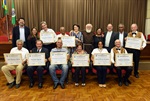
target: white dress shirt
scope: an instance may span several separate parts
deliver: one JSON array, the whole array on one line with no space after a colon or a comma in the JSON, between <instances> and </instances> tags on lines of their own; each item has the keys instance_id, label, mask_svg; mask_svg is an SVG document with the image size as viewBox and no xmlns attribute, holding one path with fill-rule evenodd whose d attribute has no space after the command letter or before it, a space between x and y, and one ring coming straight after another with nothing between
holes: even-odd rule
<instances>
[{"instance_id":1,"label":"white dress shirt","mask_svg":"<svg viewBox=\"0 0 150 101\"><path fill-rule=\"evenodd\" d=\"M121 46L123 46L124 40L124 32L120 33L119 31L119 39L121 43Z\"/></svg>"},{"instance_id":2,"label":"white dress shirt","mask_svg":"<svg viewBox=\"0 0 150 101\"><path fill-rule=\"evenodd\" d=\"M26 28L22 27L19 26L20 38L24 43L25 41L25 29Z\"/></svg>"},{"instance_id":3,"label":"white dress shirt","mask_svg":"<svg viewBox=\"0 0 150 101\"><path fill-rule=\"evenodd\" d=\"M27 58L27 54L30 52L25 48L23 46L21 50L18 50L18 47L15 47L11 49L10 54L13 53L20 53L22 56L23 61L25 61Z\"/></svg>"},{"instance_id":4,"label":"white dress shirt","mask_svg":"<svg viewBox=\"0 0 150 101\"><path fill-rule=\"evenodd\" d=\"M60 33L60 34L57 35L57 41L59 37L60 38L64 36L70 36L65 33L65 35L64 35Z\"/></svg>"},{"instance_id":5,"label":"white dress shirt","mask_svg":"<svg viewBox=\"0 0 150 101\"><path fill-rule=\"evenodd\" d=\"M111 39L112 31L109 32L108 31L105 39L105 47L109 47L110 39Z\"/></svg>"},{"instance_id":6,"label":"white dress shirt","mask_svg":"<svg viewBox=\"0 0 150 101\"><path fill-rule=\"evenodd\" d=\"M102 49L96 48L92 51L92 53L90 54L94 55L96 53L108 53L107 49L103 48Z\"/></svg>"}]
</instances>

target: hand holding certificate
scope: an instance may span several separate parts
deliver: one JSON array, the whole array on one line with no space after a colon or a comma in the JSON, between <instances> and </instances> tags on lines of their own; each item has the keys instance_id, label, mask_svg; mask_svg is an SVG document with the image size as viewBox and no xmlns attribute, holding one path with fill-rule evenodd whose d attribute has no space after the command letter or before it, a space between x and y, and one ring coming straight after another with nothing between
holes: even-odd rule
<instances>
[{"instance_id":1,"label":"hand holding certificate","mask_svg":"<svg viewBox=\"0 0 150 101\"><path fill-rule=\"evenodd\" d=\"M61 38L63 43L63 47L75 47L75 37L73 36L65 36Z\"/></svg>"},{"instance_id":2,"label":"hand holding certificate","mask_svg":"<svg viewBox=\"0 0 150 101\"><path fill-rule=\"evenodd\" d=\"M65 52L51 52L51 64L67 64L67 53Z\"/></svg>"},{"instance_id":3,"label":"hand holding certificate","mask_svg":"<svg viewBox=\"0 0 150 101\"><path fill-rule=\"evenodd\" d=\"M89 66L89 54L73 54L72 57L73 66L72 64L73 67L80 66L81 67L82 66L86 67L84 66Z\"/></svg>"},{"instance_id":4,"label":"hand holding certificate","mask_svg":"<svg viewBox=\"0 0 150 101\"><path fill-rule=\"evenodd\" d=\"M127 37L127 39L125 47L128 48L140 50L141 46L142 46L142 42L141 38L139 38Z\"/></svg>"},{"instance_id":5,"label":"hand holding certificate","mask_svg":"<svg viewBox=\"0 0 150 101\"><path fill-rule=\"evenodd\" d=\"M16 54L4 53L4 57L5 61L8 65L17 65L22 64L23 60L22 59L22 55L20 54Z\"/></svg>"},{"instance_id":6,"label":"hand holding certificate","mask_svg":"<svg viewBox=\"0 0 150 101\"><path fill-rule=\"evenodd\" d=\"M44 41L42 42L45 43L54 43L55 42L54 37L54 36L53 32L42 32L44 33L40 33L40 40Z\"/></svg>"},{"instance_id":7,"label":"hand holding certificate","mask_svg":"<svg viewBox=\"0 0 150 101\"><path fill-rule=\"evenodd\" d=\"M95 54L94 55L94 63L95 67L97 65L103 66L107 66L111 65L111 61L110 54L108 53L97 53Z\"/></svg>"},{"instance_id":8,"label":"hand holding certificate","mask_svg":"<svg viewBox=\"0 0 150 101\"><path fill-rule=\"evenodd\" d=\"M133 66L133 54L116 54L115 57L115 66Z\"/></svg>"},{"instance_id":9,"label":"hand holding certificate","mask_svg":"<svg viewBox=\"0 0 150 101\"><path fill-rule=\"evenodd\" d=\"M27 57L28 57L28 66L45 66L45 53L29 53Z\"/></svg>"}]
</instances>

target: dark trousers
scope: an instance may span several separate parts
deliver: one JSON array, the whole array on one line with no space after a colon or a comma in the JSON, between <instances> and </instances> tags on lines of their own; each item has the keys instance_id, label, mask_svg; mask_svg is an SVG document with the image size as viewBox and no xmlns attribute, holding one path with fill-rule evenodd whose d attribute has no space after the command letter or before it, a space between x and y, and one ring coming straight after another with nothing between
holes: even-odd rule
<instances>
[{"instance_id":1,"label":"dark trousers","mask_svg":"<svg viewBox=\"0 0 150 101\"><path fill-rule=\"evenodd\" d=\"M48 49L49 53L50 53L52 49L56 47L56 44L54 43L50 43L52 44L44 45L43 46L43 47Z\"/></svg>"},{"instance_id":2,"label":"dark trousers","mask_svg":"<svg viewBox=\"0 0 150 101\"><path fill-rule=\"evenodd\" d=\"M30 83L34 83L34 79L33 78L35 69L37 72L39 83L43 83L43 73L44 67L40 66L29 66L27 69L27 73L30 80Z\"/></svg>"},{"instance_id":3,"label":"dark trousers","mask_svg":"<svg viewBox=\"0 0 150 101\"><path fill-rule=\"evenodd\" d=\"M130 76L132 71L132 67L115 67L117 71L118 78L118 82L122 82L122 70L123 68L126 72L125 76L124 77L124 81L127 82L127 81Z\"/></svg>"},{"instance_id":4,"label":"dark trousers","mask_svg":"<svg viewBox=\"0 0 150 101\"><path fill-rule=\"evenodd\" d=\"M86 68L84 67L75 67L75 82L78 83L79 83L79 80L80 72L81 70L82 82L83 83L85 83L86 73Z\"/></svg>"},{"instance_id":5,"label":"dark trousers","mask_svg":"<svg viewBox=\"0 0 150 101\"><path fill-rule=\"evenodd\" d=\"M139 63L140 57L140 50L131 49L127 49L127 50L129 53L133 53L133 57L134 65L134 75L138 74Z\"/></svg>"},{"instance_id":6,"label":"dark trousers","mask_svg":"<svg viewBox=\"0 0 150 101\"><path fill-rule=\"evenodd\" d=\"M95 68L97 71L97 76L99 85L100 84L105 84L106 82L107 68L108 67L102 66L96 66Z\"/></svg>"}]
</instances>

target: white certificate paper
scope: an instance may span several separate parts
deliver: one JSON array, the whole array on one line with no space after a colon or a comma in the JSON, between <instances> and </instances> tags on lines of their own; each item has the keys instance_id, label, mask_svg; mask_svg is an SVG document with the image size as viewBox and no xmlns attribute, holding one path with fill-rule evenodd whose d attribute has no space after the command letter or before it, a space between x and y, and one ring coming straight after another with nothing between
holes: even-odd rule
<instances>
[{"instance_id":1,"label":"white certificate paper","mask_svg":"<svg viewBox=\"0 0 150 101\"><path fill-rule=\"evenodd\" d=\"M53 52L49 53L51 54L51 64L67 64L67 53L65 52Z\"/></svg>"},{"instance_id":2,"label":"white certificate paper","mask_svg":"<svg viewBox=\"0 0 150 101\"><path fill-rule=\"evenodd\" d=\"M141 46L142 46L142 42L141 38L127 37L126 43L125 47L128 48L140 50Z\"/></svg>"},{"instance_id":3,"label":"white certificate paper","mask_svg":"<svg viewBox=\"0 0 150 101\"><path fill-rule=\"evenodd\" d=\"M89 54L72 54L72 59L73 65L71 66L75 67L79 67L78 66L82 67L89 66Z\"/></svg>"},{"instance_id":4,"label":"white certificate paper","mask_svg":"<svg viewBox=\"0 0 150 101\"><path fill-rule=\"evenodd\" d=\"M28 66L45 66L45 53L29 53L27 57L28 62Z\"/></svg>"},{"instance_id":5,"label":"white certificate paper","mask_svg":"<svg viewBox=\"0 0 150 101\"><path fill-rule=\"evenodd\" d=\"M107 66L111 65L111 58L110 53L98 53L94 54L94 65L97 66L97 65L100 66Z\"/></svg>"},{"instance_id":6,"label":"white certificate paper","mask_svg":"<svg viewBox=\"0 0 150 101\"><path fill-rule=\"evenodd\" d=\"M131 53L127 54L116 54L115 57L115 65L118 66L133 66L133 54Z\"/></svg>"},{"instance_id":7,"label":"white certificate paper","mask_svg":"<svg viewBox=\"0 0 150 101\"><path fill-rule=\"evenodd\" d=\"M12 54L13 53L9 54L11 53L4 53L4 57L5 61L8 65L17 65L22 64L23 60L22 59L22 55L20 54L15 53L17 54L14 53Z\"/></svg>"},{"instance_id":8,"label":"white certificate paper","mask_svg":"<svg viewBox=\"0 0 150 101\"><path fill-rule=\"evenodd\" d=\"M63 47L75 47L75 37L73 36L64 36L62 37L61 38L63 43Z\"/></svg>"},{"instance_id":9,"label":"white certificate paper","mask_svg":"<svg viewBox=\"0 0 150 101\"><path fill-rule=\"evenodd\" d=\"M55 32L44 32L40 33L40 40L44 41L42 42L45 43L54 43L55 42L54 38L54 34L53 33Z\"/></svg>"}]
</instances>

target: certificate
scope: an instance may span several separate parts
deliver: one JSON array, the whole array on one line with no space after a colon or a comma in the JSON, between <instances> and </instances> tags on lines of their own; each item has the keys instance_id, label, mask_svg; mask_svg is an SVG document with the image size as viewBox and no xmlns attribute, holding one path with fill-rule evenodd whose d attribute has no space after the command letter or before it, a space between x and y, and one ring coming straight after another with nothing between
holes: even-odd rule
<instances>
[{"instance_id":1,"label":"certificate","mask_svg":"<svg viewBox=\"0 0 150 101\"><path fill-rule=\"evenodd\" d=\"M63 43L63 47L75 47L75 37L73 36L63 36L65 37L61 37Z\"/></svg>"},{"instance_id":2,"label":"certificate","mask_svg":"<svg viewBox=\"0 0 150 101\"><path fill-rule=\"evenodd\" d=\"M4 57L5 61L8 65L17 65L22 64L23 60L22 59L22 55L20 54L15 53L17 54L14 53L4 53Z\"/></svg>"},{"instance_id":3,"label":"certificate","mask_svg":"<svg viewBox=\"0 0 150 101\"><path fill-rule=\"evenodd\" d=\"M49 53L51 54L51 64L67 64L67 53L65 52L53 52Z\"/></svg>"},{"instance_id":4,"label":"certificate","mask_svg":"<svg viewBox=\"0 0 150 101\"><path fill-rule=\"evenodd\" d=\"M27 57L28 62L28 66L45 66L45 53L29 53Z\"/></svg>"},{"instance_id":5,"label":"certificate","mask_svg":"<svg viewBox=\"0 0 150 101\"><path fill-rule=\"evenodd\" d=\"M118 66L133 66L133 54L131 53L129 54L116 54L115 57L115 65Z\"/></svg>"},{"instance_id":6,"label":"certificate","mask_svg":"<svg viewBox=\"0 0 150 101\"><path fill-rule=\"evenodd\" d=\"M125 47L128 48L140 50L141 46L142 46L142 42L141 38L139 38L127 37L127 39Z\"/></svg>"},{"instance_id":7,"label":"certificate","mask_svg":"<svg viewBox=\"0 0 150 101\"><path fill-rule=\"evenodd\" d=\"M98 65L103 66L107 66L111 65L111 58L110 53L95 53L94 56L94 65L97 66L97 65L100 66Z\"/></svg>"},{"instance_id":8,"label":"certificate","mask_svg":"<svg viewBox=\"0 0 150 101\"><path fill-rule=\"evenodd\" d=\"M45 43L54 43L55 42L54 37L54 32L44 32L40 33L40 40L44 41L42 42Z\"/></svg>"},{"instance_id":9,"label":"certificate","mask_svg":"<svg viewBox=\"0 0 150 101\"><path fill-rule=\"evenodd\" d=\"M72 64L73 67L80 66L80 67L85 66L83 67L88 66L89 66L89 54L72 54L72 58L73 66Z\"/></svg>"}]
</instances>

